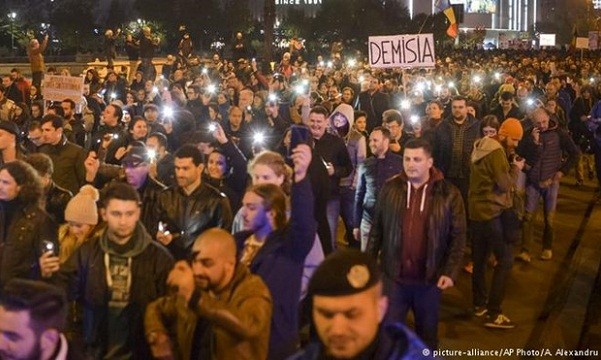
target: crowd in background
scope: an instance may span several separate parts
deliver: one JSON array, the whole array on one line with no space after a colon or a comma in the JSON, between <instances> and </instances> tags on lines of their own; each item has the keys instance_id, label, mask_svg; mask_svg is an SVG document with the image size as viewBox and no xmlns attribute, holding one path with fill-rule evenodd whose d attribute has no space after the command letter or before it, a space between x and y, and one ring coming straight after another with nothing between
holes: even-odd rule
<instances>
[{"instance_id":1,"label":"crowd in background","mask_svg":"<svg viewBox=\"0 0 601 360\"><path fill-rule=\"evenodd\" d=\"M453 285L461 268L473 274L473 312L487 327L509 329L515 325L501 308L513 259L531 263L534 250L534 218L541 198L544 206L541 260L553 259L554 220L561 177L574 175L573 185L582 186L587 179L601 181L601 65L596 59L555 51L447 51L438 54L435 69L372 69L360 55L344 56L338 47L309 63L302 47L295 45L274 64L249 57L240 37L234 46L232 60L215 54L204 62L190 61L194 50L188 34L183 36L178 52L158 70L151 63L156 42L145 28L143 40L130 40L129 67L113 67L114 48L107 48L108 69L89 68L83 75L48 67L44 73L85 77L82 97L55 102L44 101L36 72L31 82L16 69L3 76L0 97L0 289L18 278L42 280L61 286L74 304L64 330L69 341L83 345L91 358L150 358L173 353L184 359L210 355L218 358L283 359L296 353L300 342L299 330L310 323L313 287L336 299L326 280L311 277L325 257L345 247L357 248L379 261L389 311L376 317L376 322L405 323L408 310L414 311L417 335L431 348L436 349L440 293ZM348 295L376 284L366 280L361 265L348 279ZM495 262L492 284L485 285L488 260ZM318 329L319 340L331 351L334 347ZM471 262L463 263L465 247L471 247Z\"/></svg>"}]
</instances>

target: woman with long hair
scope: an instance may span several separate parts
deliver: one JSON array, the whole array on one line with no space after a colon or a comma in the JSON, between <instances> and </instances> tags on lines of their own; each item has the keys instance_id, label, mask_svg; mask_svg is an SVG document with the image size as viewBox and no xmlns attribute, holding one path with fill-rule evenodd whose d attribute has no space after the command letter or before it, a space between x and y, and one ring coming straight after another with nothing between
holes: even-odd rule
<instances>
[{"instance_id":1,"label":"woman with long hair","mask_svg":"<svg viewBox=\"0 0 601 360\"><path fill-rule=\"evenodd\" d=\"M43 188L41 179L33 167L22 160L14 160L0 166L0 224L0 241L3 245L3 249L0 255L0 287L13 278L37 279L40 275L38 264L38 258L47 249L58 250L56 225L42 208Z\"/></svg>"},{"instance_id":2,"label":"woman with long hair","mask_svg":"<svg viewBox=\"0 0 601 360\"><path fill-rule=\"evenodd\" d=\"M203 180L219 190L226 195L229 201L232 211L237 212L241 205L240 202L245 191L247 175L246 170L247 159L233 142L228 139L221 125L214 123L215 129L213 132L214 137L221 146L215 149L208 155Z\"/></svg>"},{"instance_id":3,"label":"woman with long hair","mask_svg":"<svg viewBox=\"0 0 601 360\"><path fill-rule=\"evenodd\" d=\"M111 141L107 150L107 156L105 162L118 165L129 149L130 145L134 142L139 141L145 143L147 137L149 132L148 122L142 116L134 116L132 120L128 124L128 134L126 138L121 137L115 140Z\"/></svg>"}]
</instances>

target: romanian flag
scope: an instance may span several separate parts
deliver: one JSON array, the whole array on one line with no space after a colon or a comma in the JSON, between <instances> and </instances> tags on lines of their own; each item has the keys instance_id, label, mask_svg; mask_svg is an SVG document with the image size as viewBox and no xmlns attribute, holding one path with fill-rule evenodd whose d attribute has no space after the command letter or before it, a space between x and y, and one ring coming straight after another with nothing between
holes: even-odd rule
<instances>
[{"instance_id":1,"label":"romanian flag","mask_svg":"<svg viewBox=\"0 0 601 360\"><path fill-rule=\"evenodd\" d=\"M571 41L570 48L571 51L576 50L576 45L577 39L579 35L577 29L576 24L574 24L572 32L573 37Z\"/></svg>"},{"instance_id":2,"label":"romanian flag","mask_svg":"<svg viewBox=\"0 0 601 360\"><path fill-rule=\"evenodd\" d=\"M451 37L456 38L458 35L458 25L456 20L454 11L449 1L450 0L436 0L435 5L438 11L444 13L448 19L450 24L446 32Z\"/></svg>"}]
</instances>

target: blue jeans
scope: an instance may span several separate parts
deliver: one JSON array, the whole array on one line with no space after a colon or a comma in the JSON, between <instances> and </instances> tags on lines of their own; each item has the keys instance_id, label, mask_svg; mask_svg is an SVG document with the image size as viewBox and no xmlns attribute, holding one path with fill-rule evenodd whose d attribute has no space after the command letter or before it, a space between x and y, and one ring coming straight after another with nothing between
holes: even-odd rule
<instances>
[{"instance_id":1,"label":"blue jeans","mask_svg":"<svg viewBox=\"0 0 601 360\"><path fill-rule=\"evenodd\" d=\"M399 322L405 324L409 310L413 311L415 322L415 332L425 343L431 349L437 349L438 341L437 333L438 329L439 311L441 292L436 285L428 284L402 284L389 278L385 278L385 293L388 297L389 302L388 311L385 319L386 323L392 323Z\"/></svg>"},{"instance_id":2,"label":"blue jeans","mask_svg":"<svg viewBox=\"0 0 601 360\"><path fill-rule=\"evenodd\" d=\"M528 251L533 241L533 216L538 207L540 198L543 198L544 214L543 245L543 250L551 250L554 237L554 232L553 228L559 188L559 181L553 181L548 187L542 188L539 185L528 182L526 185L526 198L525 211L523 225L523 236L522 251Z\"/></svg>"},{"instance_id":3,"label":"blue jeans","mask_svg":"<svg viewBox=\"0 0 601 360\"><path fill-rule=\"evenodd\" d=\"M332 249L334 250L338 247L336 246L337 242L337 228L340 211L341 204L340 198L334 198L327 201L327 215L326 213L328 224L330 229L332 245Z\"/></svg>"},{"instance_id":4,"label":"blue jeans","mask_svg":"<svg viewBox=\"0 0 601 360\"><path fill-rule=\"evenodd\" d=\"M360 227L360 235L361 247L361 251L365 251L366 249L369 238L369 234L371 230L372 226L372 222L364 218L361 220Z\"/></svg>"},{"instance_id":5,"label":"blue jeans","mask_svg":"<svg viewBox=\"0 0 601 360\"><path fill-rule=\"evenodd\" d=\"M488 221L474 221L471 223L472 229L472 255L473 265L472 288L473 300L474 306L487 307L488 312L491 316L495 316L501 313L501 304L505 294L506 282L509 275L513 262L513 244L516 238L515 229L516 224L504 224L501 215ZM488 257L490 253L494 254L497 264L493 271L492 282L487 295L486 278L486 266Z\"/></svg>"}]
</instances>

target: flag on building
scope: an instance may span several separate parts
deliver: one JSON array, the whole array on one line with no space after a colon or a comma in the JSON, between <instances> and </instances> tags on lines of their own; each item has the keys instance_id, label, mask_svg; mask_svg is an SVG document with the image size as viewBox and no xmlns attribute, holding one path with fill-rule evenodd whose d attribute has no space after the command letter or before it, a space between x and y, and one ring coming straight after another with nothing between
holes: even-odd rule
<instances>
[{"instance_id":1,"label":"flag on building","mask_svg":"<svg viewBox=\"0 0 601 360\"><path fill-rule=\"evenodd\" d=\"M449 0L435 0L435 6L438 12L443 12L449 21L450 24L446 32L450 37L456 38L458 35L458 26L453 8L451 5Z\"/></svg>"}]
</instances>

